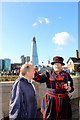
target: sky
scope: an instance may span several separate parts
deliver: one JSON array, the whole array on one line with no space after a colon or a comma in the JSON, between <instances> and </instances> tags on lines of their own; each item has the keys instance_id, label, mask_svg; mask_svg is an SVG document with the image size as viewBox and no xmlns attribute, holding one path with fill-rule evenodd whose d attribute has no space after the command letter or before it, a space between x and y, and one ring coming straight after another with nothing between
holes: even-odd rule
<instances>
[{"instance_id":1,"label":"sky","mask_svg":"<svg viewBox=\"0 0 80 120\"><path fill-rule=\"evenodd\" d=\"M0 59L5 58L10 58L12 63L16 63L20 62L20 56L22 55L26 56L30 56L31 52L31 49L32 37L35 36L37 45L37 49L39 62L40 65L43 61L45 65L46 63L47 65L49 58L51 63L53 59L53 57L58 56L60 56L64 58L64 62L66 63L70 56L71 57L76 57L76 49L78 49L78 3L76 2L3 2L2 5L2 19L1 23L2 27L2 38L1 36L2 51L0 55Z\"/></svg>"}]
</instances>

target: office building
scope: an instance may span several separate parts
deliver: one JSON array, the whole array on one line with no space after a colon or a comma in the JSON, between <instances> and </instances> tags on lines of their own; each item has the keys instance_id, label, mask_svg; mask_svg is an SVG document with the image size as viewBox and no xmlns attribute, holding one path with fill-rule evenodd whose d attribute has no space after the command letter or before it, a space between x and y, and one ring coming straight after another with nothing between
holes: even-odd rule
<instances>
[{"instance_id":1,"label":"office building","mask_svg":"<svg viewBox=\"0 0 80 120\"><path fill-rule=\"evenodd\" d=\"M25 64L25 58L23 54L20 58L21 63L24 64Z\"/></svg>"},{"instance_id":2,"label":"office building","mask_svg":"<svg viewBox=\"0 0 80 120\"><path fill-rule=\"evenodd\" d=\"M30 61L30 56L26 56L25 59L26 63L29 63Z\"/></svg>"},{"instance_id":3,"label":"office building","mask_svg":"<svg viewBox=\"0 0 80 120\"><path fill-rule=\"evenodd\" d=\"M0 59L0 71L7 71L5 72L10 71L11 71L11 59L7 58L3 58L5 59Z\"/></svg>"},{"instance_id":4,"label":"office building","mask_svg":"<svg viewBox=\"0 0 80 120\"><path fill-rule=\"evenodd\" d=\"M21 64L29 63L30 61L30 56L26 56L26 58L23 54L20 58Z\"/></svg>"},{"instance_id":5,"label":"office building","mask_svg":"<svg viewBox=\"0 0 80 120\"><path fill-rule=\"evenodd\" d=\"M11 71L11 59L7 58L6 57L3 61L3 70L6 71Z\"/></svg>"},{"instance_id":6,"label":"office building","mask_svg":"<svg viewBox=\"0 0 80 120\"><path fill-rule=\"evenodd\" d=\"M3 67L3 61L4 60L0 59L0 71L2 71Z\"/></svg>"}]
</instances>

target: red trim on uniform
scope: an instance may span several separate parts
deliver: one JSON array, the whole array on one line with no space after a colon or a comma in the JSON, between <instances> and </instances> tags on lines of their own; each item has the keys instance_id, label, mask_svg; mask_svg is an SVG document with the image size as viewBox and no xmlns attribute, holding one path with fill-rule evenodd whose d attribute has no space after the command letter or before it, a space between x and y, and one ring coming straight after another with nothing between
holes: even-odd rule
<instances>
[{"instance_id":1,"label":"red trim on uniform","mask_svg":"<svg viewBox=\"0 0 80 120\"><path fill-rule=\"evenodd\" d=\"M47 90L46 94L47 94L53 97L56 97L56 120L58 117L59 110L60 108L60 104L62 108L62 103L63 97L66 97L67 93L61 94L56 94ZM58 105L58 103L59 103L59 104Z\"/></svg>"},{"instance_id":2,"label":"red trim on uniform","mask_svg":"<svg viewBox=\"0 0 80 120\"><path fill-rule=\"evenodd\" d=\"M51 78L50 69L49 71L49 75L50 79L51 90L52 92L52 83Z\"/></svg>"},{"instance_id":3,"label":"red trim on uniform","mask_svg":"<svg viewBox=\"0 0 80 120\"><path fill-rule=\"evenodd\" d=\"M38 77L37 80L34 81L37 81L40 79Z\"/></svg>"},{"instance_id":4,"label":"red trim on uniform","mask_svg":"<svg viewBox=\"0 0 80 120\"><path fill-rule=\"evenodd\" d=\"M39 74L37 74L34 78L33 77L34 81L38 81L40 79L38 78L37 78ZM36 80L35 79L36 77Z\"/></svg>"},{"instance_id":5,"label":"red trim on uniform","mask_svg":"<svg viewBox=\"0 0 80 120\"><path fill-rule=\"evenodd\" d=\"M41 106L41 112L43 115L43 108Z\"/></svg>"},{"instance_id":6,"label":"red trim on uniform","mask_svg":"<svg viewBox=\"0 0 80 120\"><path fill-rule=\"evenodd\" d=\"M63 80L64 78L64 76L59 74L54 76L56 79L57 80Z\"/></svg>"},{"instance_id":7,"label":"red trim on uniform","mask_svg":"<svg viewBox=\"0 0 80 120\"><path fill-rule=\"evenodd\" d=\"M44 111L40 110L42 114L44 113L42 112ZM42 109L42 108L41 107L41 109Z\"/></svg>"},{"instance_id":8,"label":"red trim on uniform","mask_svg":"<svg viewBox=\"0 0 80 120\"><path fill-rule=\"evenodd\" d=\"M48 95L47 96L45 106L45 111L44 112L43 119L45 120L45 114L47 109L47 105Z\"/></svg>"},{"instance_id":9,"label":"red trim on uniform","mask_svg":"<svg viewBox=\"0 0 80 120\"><path fill-rule=\"evenodd\" d=\"M60 104L61 100L60 102L60 97L58 98L57 96L56 98L56 120L57 120L60 107ZM57 104L58 102L59 104ZM58 105L58 106L57 107L57 105Z\"/></svg>"},{"instance_id":10,"label":"red trim on uniform","mask_svg":"<svg viewBox=\"0 0 80 120\"><path fill-rule=\"evenodd\" d=\"M60 103L61 101L60 100L60 96L59 99L58 98L57 96L57 100L58 100L60 101L58 103L59 103L56 113L57 111L56 115L57 113L57 117L58 119L58 115L60 107Z\"/></svg>"},{"instance_id":11,"label":"red trim on uniform","mask_svg":"<svg viewBox=\"0 0 80 120\"><path fill-rule=\"evenodd\" d=\"M46 94L47 93L51 93L49 94L55 96L55 97L59 95L64 96L68 94L66 93L62 94L58 94L51 92L47 90Z\"/></svg>"},{"instance_id":12,"label":"red trim on uniform","mask_svg":"<svg viewBox=\"0 0 80 120\"><path fill-rule=\"evenodd\" d=\"M58 62L62 64L63 64L61 60L60 62L58 59L59 58L55 59L56 60L52 62L54 63L58 63Z\"/></svg>"},{"instance_id":13,"label":"red trim on uniform","mask_svg":"<svg viewBox=\"0 0 80 120\"><path fill-rule=\"evenodd\" d=\"M60 74L62 72L62 68L59 72Z\"/></svg>"},{"instance_id":14,"label":"red trim on uniform","mask_svg":"<svg viewBox=\"0 0 80 120\"><path fill-rule=\"evenodd\" d=\"M61 97L61 108L62 106L62 101L63 99ZM61 114L60 116L60 120L61 120Z\"/></svg>"},{"instance_id":15,"label":"red trim on uniform","mask_svg":"<svg viewBox=\"0 0 80 120\"><path fill-rule=\"evenodd\" d=\"M44 114L43 112L44 110L41 106L41 113ZM45 100L46 92L43 99L44 99L45 102Z\"/></svg>"},{"instance_id":16,"label":"red trim on uniform","mask_svg":"<svg viewBox=\"0 0 80 120\"><path fill-rule=\"evenodd\" d=\"M33 78L37 78L39 74L38 74Z\"/></svg>"}]
</instances>

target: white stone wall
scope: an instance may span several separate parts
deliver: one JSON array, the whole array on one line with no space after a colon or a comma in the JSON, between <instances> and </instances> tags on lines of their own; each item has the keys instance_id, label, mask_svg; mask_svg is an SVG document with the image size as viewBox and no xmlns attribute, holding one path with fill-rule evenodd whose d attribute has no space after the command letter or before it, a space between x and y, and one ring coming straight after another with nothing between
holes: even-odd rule
<instances>
[{"instance_id":1,"label":"white stone wall","mask_svg":"<svg viewBox=\"0 0 80 120\"><path fill-rule=\"evenodd\" d=\"M74 90L71 94L70 92L70 96L72 96L71 99L80 97L80 86L79 88L80 84L80 77L73 77L75 78L71 78L73 79L73 84Z\"/></svg>"},{"instance_id":2,"label":"white stone wall","mask_svg":"<svg viewBox=\"0 0 80 120\"><path fill-rule=\"evenodd\" d=\"M37 109L41 108L42 98L43 100L44 95L46 92L46 84L44 83L38 83L34 81L31 83L35 86L36 92L37 104Z\"/></svg>"},{"instance_id":3,"label":"white stone wall","mask_svg":"<svg viewBox=\"0 0 80 120\"><path fill-rule=\"evenodd\" d=\"M8 116L9 110L9 104L10 96L11 88L14 82L12 81L10 82L0 82L0 120L3 118ZM32 81L32 83L35 87L36 91L37 103L37 108L38 110L41 106L41 103L44 95L46 91L46 84L44 83L38 83L34 81ZM80 88L79 90L80 82L80 77L76 78L73 78L74 88L74 93L73 91L71 99L75 98L80 97Z\"/></svg>"},{"instance_id":4,"label":"white stone wall","mask_svg":"<svg viewBox=\"0 0 80 120\"><path fill-rule=\"evenodd\" d=\"M13 83L13 81L11 82L0 82L0 89L2 97L1 95L0 100L0 119L8 116L9 114L9 103L10 97L11 87Z\"/></svg>"}]
</instances>

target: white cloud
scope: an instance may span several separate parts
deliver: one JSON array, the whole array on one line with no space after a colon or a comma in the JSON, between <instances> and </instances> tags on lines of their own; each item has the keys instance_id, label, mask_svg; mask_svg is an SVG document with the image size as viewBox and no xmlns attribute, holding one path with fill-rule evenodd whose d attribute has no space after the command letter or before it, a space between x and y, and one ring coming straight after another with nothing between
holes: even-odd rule
<instances>
[{"instance_id":1,"label":"white cloud","mask_svg":"<svg viewBox=\"0 0 80 120\"><path fill-rule=\"evenodd\" d=\"M38 23L43 24L43 22L47 24L50 23L49 19L44 17L38 17L37 22L36 21L33 25L33 27L37 26Z\"/></svg>"},{"instance_id":2,"label":"white cloud","mask_svg":"<svg viewBox=\"0 0 80 120\"><path fill-rule=\"evenodd\" d=\"M39 23L42 24L42 20L39 20Z\"/></svg>"},{"instance_id":3,"label":"white cloud","mask_svg":"<svg viewBox=\"0 0 80 120\"><path fill-rule=\"evenodd\" d=\"M39 17L38 20L38 21L41 25L43 22L42 17Z\"/></svg>"},{"instance_id":4,"label":"white cloud","mask_svg":"<svg viewBox=\"0 0 80 120\"><path fill-rule=\"evenodd\" d=\"M55 36L51 39L53 40L55 44L61 45L65 45L69 42L67 41L74 41L74 38L67 32L63 32L55 34Z\"/></svg>"},{"instance_id":5,"label":"white cloud","mask_svg":"<svg viewBox=\"0 0 80 120\"><path fill-rule=\"evenodd\" d=\"M41 25L43 21L41 20L39 20L39 22Z\"/></svg>"},{"instance_id":6,"label":"white cloud","mask_svg":"<svg viewBox=\"0 0 80 120\"><path fill-rule=\"evenodd\" d=\"M50 23L49 19L47 18L43 18L45 21L45 23Z\"/></svg>"},{"instance_id":7,"label":"white cloud","mask_svg":"<svg viewBox=\"0 0 80 120\"><path fill-rule=\"evenodd\" d=\"M33 25L33 27L37 26L37 22L36 21Z\"/></svg>"}]
</instances>

